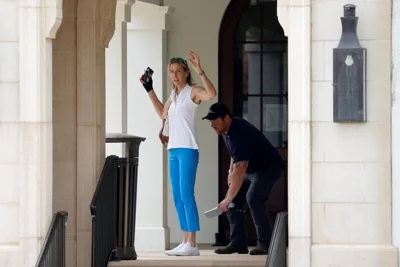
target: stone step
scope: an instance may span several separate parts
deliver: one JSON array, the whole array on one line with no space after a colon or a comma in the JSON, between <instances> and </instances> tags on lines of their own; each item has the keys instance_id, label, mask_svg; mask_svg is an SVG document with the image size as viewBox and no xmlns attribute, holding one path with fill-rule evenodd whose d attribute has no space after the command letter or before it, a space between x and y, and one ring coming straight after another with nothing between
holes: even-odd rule
<instances>
[{"instance_id":1,"label":"stone step","mask_svg":"<svg viewBox=\"0 0 400 267\"><path fill-rule=\"evenodd\" d=\"M218 255L214 253L214 249L204 249L200 251L200 256L185 257L175 256L166 256L163 251L161 252L137 252L139 258L135 261L130 261L110 262L107 267L168 267L172 266L177 267L212 267L216 266L243 267L264 267L266 262L266 256L253 256L246 254Z\"/></svg>"}]
</instances>

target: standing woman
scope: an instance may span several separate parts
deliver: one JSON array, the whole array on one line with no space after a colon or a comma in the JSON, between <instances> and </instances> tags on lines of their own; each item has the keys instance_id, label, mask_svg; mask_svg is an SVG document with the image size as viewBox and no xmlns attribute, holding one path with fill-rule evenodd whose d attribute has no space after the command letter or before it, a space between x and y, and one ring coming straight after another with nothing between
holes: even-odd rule
<instances>
[{"instance_id":1,"label":"standing woman","mask_svg":"<svg viewBox=\"0 0 400 267\"><path fill-rule=\"evenodd\" d=\"M172 193L181 229L183 232L183 240L176 248L164 252L168 255L191 256L196 256L200 255L196 243L196 232L200 230L199 223L199 217L194 194L196 175L199 158L199 150L197 136L196 118L199 104L203 101L209 101L215 98L216 94L216 90L201 67L199 56L191 50L189 54L192 67L196 73L200 76L203 86L195 86L193 80L187 61L181 58L171 58L168 69L173 89L169 98L164 105L156 95L153 89L152 78L146 83L143 76L139 79L146 90L157 113L163 121L163 126L168 115L169 122L169 138L167 142L160 133L161 140L164 144L168 143L167 148L169 152L169 165Z\"/></svg>"}]
</instances>

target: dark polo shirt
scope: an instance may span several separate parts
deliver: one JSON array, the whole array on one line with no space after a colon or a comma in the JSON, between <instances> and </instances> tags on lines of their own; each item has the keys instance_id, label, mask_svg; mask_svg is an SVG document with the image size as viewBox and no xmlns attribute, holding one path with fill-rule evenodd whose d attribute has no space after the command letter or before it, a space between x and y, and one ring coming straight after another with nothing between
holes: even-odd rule
<instances>
[{"instance_id":1,"label":"dark polo shirt","mask_svg":"<svg viewBox=\"0 0 400 267\"><path fill-rule=\"evenodd\" d=\"M264 134L246 120L238 117L234 117L227 133L222 135L229 153L232 158L234 163L242 161L249 161L246 174L251 174L256 172L268 170L272 168L277 168L281 169L283 165L283 161L278 152L264 135Z\"/></svg>"}]
</instances>

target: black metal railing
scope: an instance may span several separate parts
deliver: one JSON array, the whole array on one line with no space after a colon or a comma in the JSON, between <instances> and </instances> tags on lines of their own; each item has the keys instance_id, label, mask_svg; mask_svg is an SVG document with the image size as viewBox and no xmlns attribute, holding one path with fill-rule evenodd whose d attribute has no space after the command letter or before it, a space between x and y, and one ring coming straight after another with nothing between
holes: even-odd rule
<instances>
[{"instance_id":1,"label":"black metal railing","mask_svg":"<svg viewBox=\"0 0 400 267\"><path fill-rule=\"evenodd\" d=\"M272 237L269 248L268 255L266 260L265 267L287 267L287 258L288 236L288 212L284 211L279 213L277 217L273 232Z\"/></svg>"},{"instance_id":2,"label":"black metal railing","mask_svg":"<svg viewBox=\"0 0 400 267\"><path fill-rule=\"evenodd\" d=\"M284 160L284 165L283 169L284 173L284 191L285 211L279 212L275 221L271 240L269 246L268 256L264 267L287 267L287 259L288 237L288 207L287 205L288 201L287 197L288 189L288 185L287 181L288 177L288 162Z\"/></svg>"},{"instance_id":3,"label":"black metal railing","mask_svg":"<svg viewBox=\"0 0 400 267\"><path fill-rule=\"evenodd\" d=\"M123 134L107 134L106 143L124 143L124 157L119 158L118 163L117 201L116 228L116 244L115 257L111 260L136 260L137 256L134 243L135 239L136 210L137 192L137 179L139 156L139 149L140 143L144 141L146 138Z\"/></svg>"},{"instance_id":4,"label":"black metal railing","mask_svg":"<svg viewBox=\"0 0 400 267\"><path fill-rule=\"evenodd\" d=\"M135 210L136 204L136 191L137 179L134 179L135 175L128 175L137 173L137 164L129 164L126 158L120 158L119 161L118 184L118 192L117 227L116 258L124 260L136 260L137 256L134 245L135 235L135 222L136 214Z\"/></svg>"},{"instance_id":5,"label":"black metal railing","mask_svg":"<svg viewBox=\"0 0 400 267\"><path fill-rule=\"evenodd\" d=\"M136 260L137 256L134 245L135 235L136 207L137 185L138 160L139 148L140 143L146 139L134 136L119 134L108 134L106 140L107 143L125 143L124 157L120 158L116 156L108 156L98 183L90 208L92 216L92 267L106 267L109 261L130 260Z\"/></svg>"},{"instance_id":6,"label":"black metal railing","mask_svg":"<svg viewBox=\"0 0 400 267\"><path fill-rule=\"evenodd\" d=\"M35 267L65 267L65 243L66 239L65 234L65 230L67 223L68 217L68 213L64 211L60 211L53 215L52 221L49 228L47 235L45 239L37 261Z\"/></svg>"},{"instance_id":7,"label":"black metal railing","mask_svg":"<svg viewBox=\"0 0 400 267\"><path fill-rule=\"evenodd\" d=\"M92 218L92 267L107 267L110 256L115 247L115 235L115 219L117 206L116 195L117 186L118 156L109 156L106 160L101 174L90 206L90 210Z\"/></svg>"}]
</instances>

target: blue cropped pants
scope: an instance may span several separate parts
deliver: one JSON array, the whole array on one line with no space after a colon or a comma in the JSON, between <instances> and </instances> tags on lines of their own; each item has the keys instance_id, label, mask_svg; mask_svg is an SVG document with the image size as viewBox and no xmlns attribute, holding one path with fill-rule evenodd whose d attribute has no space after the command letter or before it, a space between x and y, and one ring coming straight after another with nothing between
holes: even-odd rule
<instances>
[{"instance_id":1,"label":"blue cropped pants","mask_svg":"<svg viewBox=\"0 0 400 267\"><path fill-rule=\"evenodd\" d=\"M200 230L199 223L199 218L197 206L195 199L194 191L197 168L199 160L199 151L195 149L183 148L173 148L169 150L169 164L170 178L173 198L179 221L180 225L182 231L195 232Z\"/></svg>"}]
</instances>

